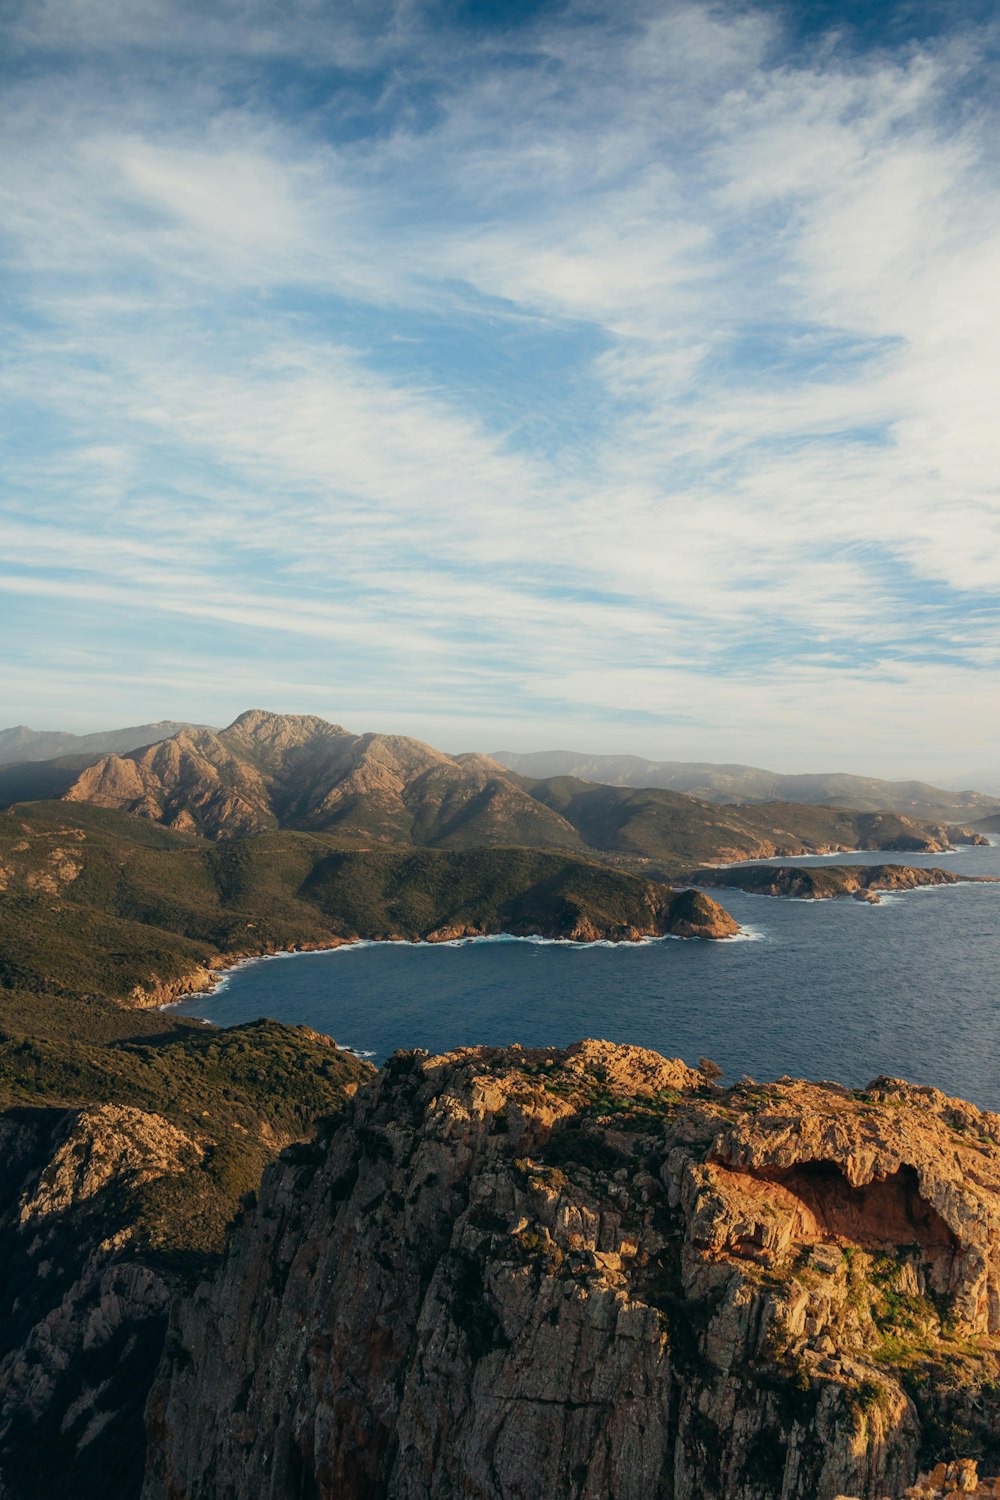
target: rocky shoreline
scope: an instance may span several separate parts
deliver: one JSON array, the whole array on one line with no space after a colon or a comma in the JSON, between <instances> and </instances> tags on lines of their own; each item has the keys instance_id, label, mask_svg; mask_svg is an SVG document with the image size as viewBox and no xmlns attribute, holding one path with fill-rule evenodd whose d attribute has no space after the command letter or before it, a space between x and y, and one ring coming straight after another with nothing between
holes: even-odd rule
<instances>
[{"instance_id":1,"label":"rocky shoreline","mask_svg":"<svg viewBox=\"0 0 1000 1500\"><path fill-rule=\"evenodd\" d=\"M671 899L645 926L613 924L602 928L584 918L568 930L539 930L535 923L520 931L460 925L443 925L416 939L393 933L375 936L360 935L281 947L269 947L226 955L180 979L151 987L136 986L127 1001L136 1008L167 1009L195 996L213 993L231 972L253 962L308 953L335 951L344 947L382 943L416 946L423 944L439 945L493 938L535 939L579 945L614 943L641 943L669 936L683 940L724 941L740 936L740 926L719 904L694 889L670 892Z\"/></svg>"},{"instance_id":2,"label":"rocky shoreline","mask_svg":"<svg viewBox=\"0 0 1000 1500\"><path fill-rule=\"evenodd\" d=\"M962 874L936 867L924 868L892 864L874 865L786 866L759 864L734 866L726 869L715 867L695 872L691 878L696 884L721 889L738 889L753 894L802 900L826 900L847 896L871 904L880 904L880 892L904 892L918 889L966 884L998 884L1000 880L996 876Z\"/></svg>"}]
</instances>

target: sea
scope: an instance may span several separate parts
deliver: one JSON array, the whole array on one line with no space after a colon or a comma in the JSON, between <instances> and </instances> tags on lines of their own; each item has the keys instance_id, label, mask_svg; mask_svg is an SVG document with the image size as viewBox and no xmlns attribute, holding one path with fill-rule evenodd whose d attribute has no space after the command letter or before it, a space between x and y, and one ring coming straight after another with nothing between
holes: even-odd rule
<instances>
[{"instance_id":1,"label":"sea","mask_svg":"<svg viewBox=\"0 0 1000 1500\"><path fill-rule=\"evenodd\" d=\"M831 1080L856 1088L883 1074L933 1086L990 1109L1000 1110L1000 885L956 885L883 896L877 907L848 898L811 902L722 890L712 892L742 925L741 937L724 941L659 939L637 944L576 944L538 939L490 938L447 944L360 943L325 952L283 955L248 962L231 971L216 990L173 1008L225 1028L261 1017L310 1026L378 1064L397 1048L424 1048L433 1054L472 1044L560 1046L587 1036L640 1045L694 1064L705 1055L720 1064L728 1082L747 1076L766 1082L784 1075ZM863 853L775 860L776 865L904 863L941 866L959 874L1000 876L1000 845L932 855Z\"/></svg>"}]
</instances>

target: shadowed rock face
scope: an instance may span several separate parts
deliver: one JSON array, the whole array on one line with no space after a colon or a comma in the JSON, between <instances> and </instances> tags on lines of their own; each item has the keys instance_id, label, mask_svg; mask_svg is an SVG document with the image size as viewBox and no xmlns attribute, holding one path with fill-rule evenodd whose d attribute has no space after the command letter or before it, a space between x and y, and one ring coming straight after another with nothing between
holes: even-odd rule
<instances>
[{"instance_id":1,"label":"shadowed rock face","mask_svg":"<svg viewBox=\"0 0 1000 1500\"><path fill-rule=\"evenodd\" d=\"M176 1309L147 1416L150 1446L144 1500L345 1500L555 1497L602 1500L832 1500L836 1495L899 1496L952 1428L989 1455L1000 1437L984 1388L1000 1374L1000 1119L936 1093L882 1078L865 1093L792 1081L720 1091L692 1069L641 1049L588 1041L566 1050L468 1049L438 1058L398 1053L375 1082L357 1092L342 1128L286 1155L270 1169L216 1283Z\"/></svg>"},{"instance_id":2,"label":"shadowed rock face","mask_svg":"<svg viewBox=\"0 0 1000 1500\"><path fill-rule=\"evenodd\" d=\"M19 1110L0 1116L0 1154L2 1158L0 1245L5 1270L0 1302L0 1495L15 1497L60 1493L70 1472L78 1493L94 1494L98 1485L123 1496L137 1492L143 1468L141 1407L160 1353L167 1312L178 1278L135 1251L137 1207L144 1186L198 1168L204 1152L196 1142L163 1118L137 1109L105 1105L77 1111Z\"/></svg>"},{"instance_id":3,"label":"shadowed rock face","mask_svg":"<svg viewBox=\"0 0 1000 1500\"><path fill-rule=\"evenodd\" d=\"M107 1046L57 1038L44 1038L3 1037L3 1094L18 1090L54 1097L103 1091L105 1103L21 1105L0 1111L0 1494L3 1500L48 1500L67 1494L78 1500L134 1500L141 1488L145 1458L143 1409L160 1358L170 1304L217 1263L242 1191L258 1181L262 1165L305 1131L316 1112L333 1110L370 1068L314 1033L261 1023L214 1036L170 1023L154 1038L117 1033L106 1012L95 1006L79 1028L112 1034ZM106 1100L140 1097L150 1108Z\"/></svg>"}]
</instances>

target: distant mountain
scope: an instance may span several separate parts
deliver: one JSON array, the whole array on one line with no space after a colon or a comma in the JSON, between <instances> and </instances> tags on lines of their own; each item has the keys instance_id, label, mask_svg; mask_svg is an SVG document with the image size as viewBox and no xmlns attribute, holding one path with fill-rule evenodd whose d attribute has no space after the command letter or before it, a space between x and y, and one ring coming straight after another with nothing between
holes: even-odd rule
<instances>
[{"instance_id":1,"label":"distant mountain","mask_svg":"<svg viewBox=\"0 0 1000 1500\"><path fill-rule=\"evenodd\" d=\"M995 796L1000 802L1000 766L995 764L981 767L958 778L947 780L943 785L958 790L973 786L979 788L989 795Z\"/></svg>"},{"instance_id":2,"label":"distant mountain","mask_svg":"<svg viewBox=\"0 0 1000 1500\"><path fill-rule=\"evenodd\" d=\"M572 825L588 846L614 856L632 868L660 868L675 876L693 850L701 849L701 863L763 859L835 850L867 850L932 851L947 848L953 842L987 842L983 836L889 812L872 812L785 802L719 804L658 788L622 788L562 776L533 781L516 777L534 796Z\"/></svg>"},{"instance_id":3,"label":"distant mountain","mask_svg":"<svg viewBox=\"0 0 1000 1500\"><path fill-rule=\"evenodd\" d=\"M82 755L35 761L30 760L0 765L0 807L19 802L62 797L70 788L81 772L95 761L93 756Z\"/></svg>"},{"instance_id":4,"label":"distant mountain","mask_svg":"<svg viewBox=\"0 0 1000 1500\"><path fill-rule=\"evenodd\" d=\"M970 790L948 790L917 781L894 782L841 773L789 775L739 764L647 760L629 755L589 755L572 751L555 750L525 753L497 751L491 757L508 768L530 778L575 777L617 786L667 789L718 803L791 802L830 807L845 807L863 811L892 811L923 820L954 822L976 821L1000 810L1000 797Z\"/></svg>"},{"instance_id":5,"label":"distant mountain","mask_svg":"<svg viewBox=\"0 0 1000 1500\"><path fill-rule=\"evenodd\" d=\"M84 735L58 731L36 731L22 725L0 730L0 764L44 761L67 756L98 756L111 753L121 754L163 740L190 726L182 722L169 720Z\"/></svg>"},{"instance_id":6,"label":"distant mountain","mask_svg":"<svg viewBox=\"0 0 1000 1500\"><path fill-rule=\"evenodd\" d=\"M945 828L891 813L873 813L786 803L724 806L663 789L618 788L573 778L526 778L481 755L450 756L420 741L400 736L354 733L316 717L276 715L252 709L222 731L185 729L153 746L103 758L78 770L50 763L52 778L61 777L64 798L137 815L187 833L225 840L280 828L336 834L344 846L436 847L444 849L513 846L599 854L604 862L644 873L668 874L704 863L845 848L942 849L949 841Z\"/></svg>"}]
</instances>

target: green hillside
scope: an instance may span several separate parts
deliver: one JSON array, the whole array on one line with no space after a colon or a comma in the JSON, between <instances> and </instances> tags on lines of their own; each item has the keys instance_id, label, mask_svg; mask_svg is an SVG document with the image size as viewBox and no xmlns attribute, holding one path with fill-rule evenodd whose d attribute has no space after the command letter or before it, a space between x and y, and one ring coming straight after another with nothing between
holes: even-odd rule
<instances>
[{"instance_id":1,"label":"green hillside","mask_svg":"<svg viewBox=\"0 0 1000 1500\"><path fill-rule=\"evenodd\" d=\"M832 849L938 850L949 845L946 830L899 814L868 812L784 802L731 805L700 801L677 791L609 786L565 776L536 781L516 776L519 785L576 829L587 846L616 856L635 867L641 861L674 874L694 864L801 854Z\"/></svg>"},{"instance_id":2,"label":"green hillside","mask_svg":"<svg viewBox=\"0 0 1000 1500\"><path fill-rule=\"evenodd\" d=\"M216 843L119 812L78 804L41 802L10 809L0 822L0 985L25 991L92 994L146 1003L205 981L205 969L234 956L359 938L423 938L449 928L570 936L579 931L613 937L664 930L671 920L692 921L692 913L670 905L675 894L660 884L562 853L523 849L409 850L343 848L333 836L280 830ZM718 921L721 910L709 902L693 914L696 923Z\"/></svg>"}]
</instances>

